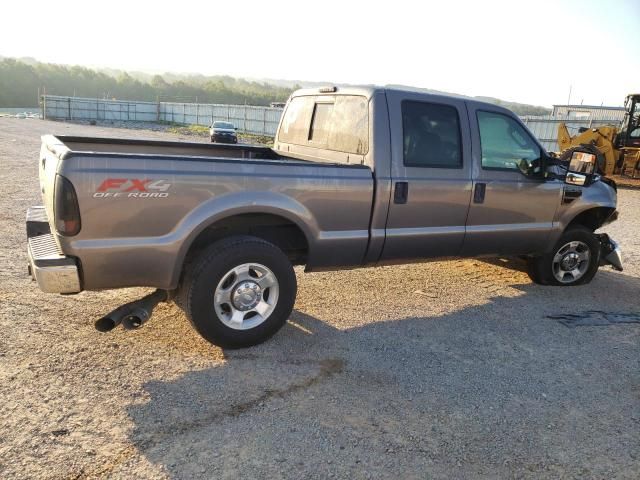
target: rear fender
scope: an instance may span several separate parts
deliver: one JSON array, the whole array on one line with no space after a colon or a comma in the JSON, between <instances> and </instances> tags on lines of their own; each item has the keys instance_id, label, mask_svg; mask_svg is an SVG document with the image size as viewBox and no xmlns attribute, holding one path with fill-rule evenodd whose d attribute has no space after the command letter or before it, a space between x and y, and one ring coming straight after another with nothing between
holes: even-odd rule
<instances>
[{"instance_id":1,"label":"rear fender","mask_svg":"<svg viewBox=\"0 0 640 480\"><path fill-rule=\"evenodd\" d=\"M250 213L259 213L276 215L285 218L298 226L305 235L311 256L320 231L317 221L311 212L303 205L292 198L275 192L253 192L249 195L245 192L238 192L217 197L201 204L184 218L175 229L188 232L180 246L174 262L171 284L177 286L184 261L189 250L194 241L202 231L220 221L233 216Z\"/></svg>"}]
</instances>

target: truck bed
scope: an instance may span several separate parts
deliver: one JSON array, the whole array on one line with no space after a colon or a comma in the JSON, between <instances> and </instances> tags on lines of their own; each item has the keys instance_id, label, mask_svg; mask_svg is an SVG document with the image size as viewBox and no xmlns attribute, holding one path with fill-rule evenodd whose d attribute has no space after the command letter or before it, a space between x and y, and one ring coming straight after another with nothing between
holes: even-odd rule
<instances>
[{"instance_id":1,"label":"truck bed","mask_svg":"<svg viewBox=\"0 0 640 480\"><path fill-rule=\"evenodd\" d=\"M167 289L176 287L184 254L197 236L209 226L235 216L268 215L271 221L298 222L305 235L310 250L307 266L315 268L362 263L367 249L372 205L374 195L374 175L369 166L297 159L280 155L270 148L258 146L63 136L43 136L40 167L40 179L46 213L54 233L54 189L57 176L66 179L73 185L77 197L81 227L74 236L53 235L63 254L76 258L82 267L84 289L115 288L125 286L149 286Z\"/></svg>"},{"instance_id":2,"label":"truck bed","mask_svg":"<svg viewBox=\"0 0 640 480\"><path fill-rule=\"evenodd\" d=\"M203 160L225 158L282 160L286 158L279 155L271 149L263 146L210 144L197 142L183 142L131 139L65 136L57 136L47 139L48 144L59 144L66 150L63 157L68 158L72 156L92 154L117 154L171 157L198 157Z\"/></svg>"}]
</instances>

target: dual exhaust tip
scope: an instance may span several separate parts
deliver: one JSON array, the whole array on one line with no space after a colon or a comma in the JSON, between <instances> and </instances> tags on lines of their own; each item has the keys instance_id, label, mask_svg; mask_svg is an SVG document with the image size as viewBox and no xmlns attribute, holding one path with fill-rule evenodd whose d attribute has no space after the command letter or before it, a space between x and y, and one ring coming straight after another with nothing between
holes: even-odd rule
<instances>
[{"instance_id":1,"label":"dual exhaust tip","mask_svg":"<svg viewBox=\"0 0 640 480\"><path fill-rule=\"evenodd\" d=\"M110 331L121 324L126 330L133 330L140 327L149 320L155 308L159 303L168 300L168 291L159 289L154 292L140 299L121 306L99 319L95 323L95 328L101 332L106 332Z\"/></svg>"}]
</instances>

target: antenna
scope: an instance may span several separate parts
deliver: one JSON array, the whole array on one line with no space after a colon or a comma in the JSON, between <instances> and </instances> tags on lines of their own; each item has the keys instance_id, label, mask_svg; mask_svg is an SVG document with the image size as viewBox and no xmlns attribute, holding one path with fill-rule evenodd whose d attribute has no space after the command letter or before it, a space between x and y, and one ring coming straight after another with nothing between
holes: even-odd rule
<instances>
[{"instance_id":1,"label":"antenna","mask_svg":"<svg viewBox=\"0 0 640 480\"><path fill-rule=\"evenodd\" d=\"M570 102L572 90L572 85L570 84L569 88L569 92L568 96L567 105L568 105L572 104Z\"/></svg>"}]
</instances>

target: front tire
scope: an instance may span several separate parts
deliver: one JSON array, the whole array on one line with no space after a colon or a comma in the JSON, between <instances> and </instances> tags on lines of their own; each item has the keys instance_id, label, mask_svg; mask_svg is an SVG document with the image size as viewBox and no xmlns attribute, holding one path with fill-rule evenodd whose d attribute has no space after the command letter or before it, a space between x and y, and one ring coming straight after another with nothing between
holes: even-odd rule
<instances>
[{"instance_id":1,"label":"front tire","mask_svg":"<svg viewBox=\"0 0 640 480\"><path fill-rule=\"evenodd\" d=\"M528 274L535 283L546 285L565 286L573 286L586 284L590 282L598 271L600 260L600 242L591 230L582 226L574 226L569 228L563 233L551 252L537 257L528 258Z\"/></svg>"},{"instance_id":2,"label":"front tire","mask_svg":"<svg viewBox=\"0 0 640 480\"><path fill-rule=\"evenodd\" d=\"M242 348L262 343L276 333L286 322L292 311L297 291L297 282L291 262L277 246L258 238L249 236L234 236L219 241L207 248L187 270L179 294L179 303L198 332L209 342L224 348Z\"/></svg>"}]
</instances>

